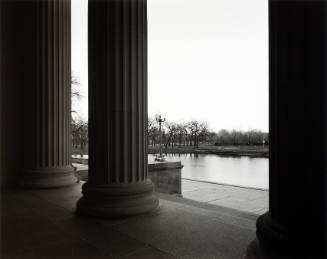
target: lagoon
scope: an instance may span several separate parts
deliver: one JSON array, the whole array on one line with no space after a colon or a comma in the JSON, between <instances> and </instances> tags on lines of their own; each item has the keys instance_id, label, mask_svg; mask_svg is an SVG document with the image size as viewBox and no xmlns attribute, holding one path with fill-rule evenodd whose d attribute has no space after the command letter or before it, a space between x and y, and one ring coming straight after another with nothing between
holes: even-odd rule
<instances>
[{"instance_id":1,"label":"lagoon","mask_svg":"<svg viewBox=\"0 0 327 259\"><path fill-rule=\"evenodd\" d=\"M182 173L182 178L187 179L209 182L253 188L264 189L269 189L269 158L254 158L245 156L239 157L229 157L212 154L167 154L166 157L167 161L181 161L183 166ZM149 154L149 162L154 160L154 155ZM84 159L88 159L88 155L84 155ZM79 158L81 156L72 156L75 158Z\"/></svg>"},{"instance_id":2,"label":"lagoon","mask_svg":"<svg viewBox=\"0 0 327 259\"><path fill-rule=\"evenodd\" d=\"M244 156L240 157L228 157L211 154L166 154L167 161L181 161L184 166L182 170L182 178L231 185L263 189L269 189L269 158L253 158ZM149 155L149 160L153 160L155 155Z\"/></svg>"}]
</instances>

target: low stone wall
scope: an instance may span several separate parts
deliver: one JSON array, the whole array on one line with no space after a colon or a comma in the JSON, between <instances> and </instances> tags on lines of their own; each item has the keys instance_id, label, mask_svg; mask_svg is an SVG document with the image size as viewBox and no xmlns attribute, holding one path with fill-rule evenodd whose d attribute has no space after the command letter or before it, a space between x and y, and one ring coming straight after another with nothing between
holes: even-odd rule
<instances>
[{"instance_id":1,"label":"low stone wall","mask_svg":"<svg viewBox=\"0 0 327 259\"><path fill-rule=\"evenodd\" d=\"M173 194L177 194L181 195L181 170L183 167L180 161L176 162L152 162L148 164L148 175L154 185L155 191L164 193ZM73 165L75 168L75 174L79 181L87 181L88 177L88 166L84 164L74 163Z\"/></svg>"},{"instance_id":2,"label":"low stone wall","mask_svg":"<svg viewBox=\"0 0 327 259\"><path fill-rule=\"evenodd\" d=\"M78 157L72 157L72 162L75 163L86 165L88 165L88 158Z\"/></svg>"},{"instance_id":3,"label":"low stone wall","mask_svg":"<svg viewBox=\"0 0 327 259\"><path fill-rule=\"evenodd\" d=\"M164 193L173 194L177 194L181 195L181 170L183 166L180 161L176 162L154 162L148 164L148 175L154 184L155 191Z\"/></svg>"},{"instance_id":4,"label":"low stone wall","mask_svg":"<svg viewBox=\"0 0 327 259\"><path fill-rule=\"evenodd\" d=\"M74 163L72 164L75 170L75 177L77 178L77 182L83 181L87 181L88 177L88 165L86 164L76 163L72 162Z\"/></svg>"}]
</instances>

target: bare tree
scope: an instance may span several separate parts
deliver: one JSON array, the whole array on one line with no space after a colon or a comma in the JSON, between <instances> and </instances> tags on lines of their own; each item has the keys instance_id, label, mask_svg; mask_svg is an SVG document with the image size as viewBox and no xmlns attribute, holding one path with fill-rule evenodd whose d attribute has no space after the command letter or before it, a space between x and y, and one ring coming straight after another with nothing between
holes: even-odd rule
<instances>
[{"instance_id":1,"label":"bare tree","mask_svg":"<svg viewBox=\"0 0 327 259\"><path fill-rule=\"evenodd\" d=\"M81 84L78 77L72 72L71 75L71 93L72 107L74 106L76 102L80 101L81 98L83 98L83 96L80 91ZM72 108L71 109L72 116L73 114L77 114L77 111L76 111Z\"/></svg>"},{"instance_id":2,"label":"bare tree","mask_svg":"<svg viewBox=\"0 0 327 259\"><path fill-rule=\"evenodd\" d=\"M149 117L148 120L148 140L149 145L151 142L152 146L155 146L157 142L159 131L158 127L157 126L156 120L153 118Z\"/></svg>"},{"instance_id":3,"label":"bare tree","mask_svg":"<svg viewBox=\"0 0 327 259\"><path fill-rule=\"evenodd\" d=\"M88 143L88 123L82 120L74 120L73 118L72 123L72 138L73 148L76 149L80 150L83 153Z\"/></svg>"},{"instance_id":4,"label":"bare tree","mask_svg":"<svg viewBox=\"0 0 327 259\"><path fill-rule=\"evenodd\" d=\"M80 150L82 155L84 152L84 150L88 143L88 122L81 119L79 117L76 111L72 108L71 109L71 115L72 117L71 122L72 142L73 148ZM72 106L74 106L75 102L77 102L83 97L80 92L80 87L81 85L77 76L73 73L71 75L71 94Z\"/></svg>"},{"instance_id":5,"label":"bare tree","mask_svg":"<svg viewBox=\"0 0 327 259\"><path fill-rule=\"evenodd\" d=\"M177 124L173 122L166 121L164 125L167 130L168 138L165 145L165 147L166 149L168 145L171 145L173 148L176 139L177 131Z\"/></svg>"},{"instance_id":6,"label":"bare tree","mask_svg":"<svg viewBox=\"0 0 327 259\"><path fill-rule=\"evenodd\" d=\"M176 125L177 127L176 131L177 129L178 139L179 147L181 147L183 141L183 137L184 139L187 133L187 124L183 123L179 123Z\"/></svg>"},{"instance_id":7,"label":"bare tree","mask_svg":"<svg viewBox=\"0 0 327 259\"><path fill-rule=\"evenodd\" d=\"M194 147L199 147L199 137L204 137L208 135L208 127L206 123L194 120L190 122L189 122L187 127L189 131L191 144L190 144L192 147L192 142Z\"/></svg>"}]
</instances>

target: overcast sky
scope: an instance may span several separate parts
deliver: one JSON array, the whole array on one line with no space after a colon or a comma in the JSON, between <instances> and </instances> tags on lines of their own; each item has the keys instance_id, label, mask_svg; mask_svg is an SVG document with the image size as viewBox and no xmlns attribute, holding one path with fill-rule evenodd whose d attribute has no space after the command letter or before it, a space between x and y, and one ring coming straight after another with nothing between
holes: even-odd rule
<instances>
[{"instance_id":1,"label":"overcast sky","mask_svg":"<svg viewBox=\"0 0 327 259\"><path fill-rule=\"evenodd\" d=\"M184 121L195 119L208 122L211 129L216 131L223 128L244 130L251 129L260 129L268 132L268 1L254 0L148 0L148 48L149 64L148 69L149 115L162 114L170 121ZM87 0L72 0L72 70L79 78L82 84L84 98L80 102L77 108L83 118L87 119Z\"/></svg>"}]
</instances>

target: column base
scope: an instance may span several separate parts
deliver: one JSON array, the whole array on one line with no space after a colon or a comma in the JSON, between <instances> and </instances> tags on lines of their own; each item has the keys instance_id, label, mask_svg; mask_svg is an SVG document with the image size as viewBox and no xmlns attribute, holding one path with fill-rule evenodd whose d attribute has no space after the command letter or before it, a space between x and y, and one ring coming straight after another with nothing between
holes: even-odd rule
<instances>
[{"instance_id":1,"label":"column base","mask_svg":"<svg viewBox=\"0 0 327 259\"><path fill-rule=\"evenodd\" d=\"M258 218L257 223L257 238L249 246L246 253L246 259L312 259L310 258L320 259L325 258L322 251L316 247L312 242L313 236L307 235L299 231L299 235L293 235L288 232L277 223L273 220L269 213L266 213ZM300 231L302 226L299 226Z\"/></svg>"},{"instance_id":2,"label":"column base","mask_svg":"<svg viewBox=\"0 0 327 259\"><path fill-rule=\"evenodd\" d=\"M268 252L264 250L257 238L255 240L251 242L246 252L246 259L285 259L290 257L282 257Z\"/></svg>"},{"instance_id":3,"label":"column base","mask_svg":"<svg viewBox=\"0 0 327 259\"><path fill-rule=\"evenodd\" d=\"M66 167L54 168L39 169L33 170L25 170L21 178L20 186L26 188L55 188L67 186L71 185L77 182L77 178L74 175L74 169L71 165Z\"/></svg>"},{"instance_id":4,"label":"column base","mask_svg":"<svg viewBox=\"0 0 327 259\"><path fill-rule=\"evenodd\" d=\"M115 218L122 217L126 217L149 212L157 208L159 203L158 198L153 195L153 186L152 181L148 180L140 183L99 185L93 186L89 183L85 183L82 188L83 197L77 202L77 206L76 213L80 215Z\"/></svg>"}]
</instances>

